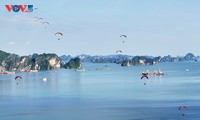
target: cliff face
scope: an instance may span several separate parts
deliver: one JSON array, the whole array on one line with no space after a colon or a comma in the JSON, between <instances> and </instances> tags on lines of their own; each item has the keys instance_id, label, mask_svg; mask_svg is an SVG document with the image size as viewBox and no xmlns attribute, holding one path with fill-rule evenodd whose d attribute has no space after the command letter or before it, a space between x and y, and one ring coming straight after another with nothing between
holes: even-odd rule
<instances>
[{"instance_id":1,"label":"cliff face","mask_svg":"<svg viewBox=\"0 0 200 120\"><path fill-rule=\"evenodd\" d=\"M68 69L82 69L81 66L82 68L81 59L79 58L75 58L73 59L72 59L67 63L63 65L63 68Z\"/></svg>"},{"instance_id":2,"label":"cliff face","mask_svg":"<svg viewBox=\"0 0 200 120\"><path fill-rule=\"evenodd\" d=\"M45 54L37 55L32 56L31 62L32 61L31 69L38 70L49 70L56 69L61 67L61 61L57 55L55 54L47 54L43 53Z\"/></svg>"},{"instance_id":3,"label":"cliff face","mask_svg":"<svg viewBox=\"0 0 200 120\"><path fill-rule=\"evenodd\" d=\"M31 70L49 70L53 69L60 68L62 63L59 57L55 54L45 54L45 53L40 55L36 54L34 54L30 56L21 56L21 57L17 55L8 53L1 51L0 52L0 68L1 72L3 70L10 71L14 70L18 71Z\"/></svg>"},{"instance_id":4,"label":"cliff face","mask_svg":"<svg viewBox=\"0 0 200 120\"><path fill-rule=\"evenodd\" d=\"M72 69L82 69L82 65L81 62L83 61L87 62L100 63L114 63L121 64L121 66L143 65L151 65L156 64L160 62L174 62L178 61L197 60L198 57L196 57L191 53L186 54L184 57L173 57L169 55L167 56L162 57L158 56L159 57L145 56L137 56L119 55L99 56L97 56L81 55L75 58L73 58L70 56L63 56L59 57L55 54L35 54L28 56L21 56L14 54L8 53L0 50L0 71L5 71L3 70L9 71L13 71L13 70L17 71L36 70L50 70L59 68Z\"/></svg>"},{"instance_id":5,"label":"cliff face","mask_svg":"<svg viewBox=\"0 0 200 120\"><path fill-rule=\"evenodd\" d=\"M132 65L132 61L130 60L124 60L121 65L121 66L128 67Z\"/></svg>"},{"instance_id":6,"label":"cliff face","mask_svg":"<svg viewBox=\"0 0 200 120\"><path fill-rule=\"evenodd\" d=\"M155 59L151 58L144 56L135 56L132 60L132 64L135 65L153 65L154 64L154 60Z\"/></svg>"},{"instance_id":7,"label":"cliff face","mask_svg":"<svg viewBox=\"0 0 200 120\"><path fill-rule=\"evenodd\" d=\"M2 61L2 66L3 66L5 70L16 70L18 67L20 63L19 64L20 60L20 57L18 55L10 54L9 55L6 59Z\"/></svg>"},{"instance_id":8,"label":"cliff face","mask_svg":"<svg viewBox=\"0 0 200 120\"><path fill-rule=\"evenodd\" d=\"M21 69L30 70L32 65L32 64L30 56L23 56L19 58L19 61L18 61L16 66L18 67L14 70L23 70Z\"/></svg>"},{"instance_id":9,"label":"cliff face","mask_svg":"<svg viewBox=\"0 0 200 120\"><path fill-rule=\"evenodd\" d=\"M0 66L2 66L4 61L7 59L10 54L0 50Z\"/></svg>"}]
</instances>

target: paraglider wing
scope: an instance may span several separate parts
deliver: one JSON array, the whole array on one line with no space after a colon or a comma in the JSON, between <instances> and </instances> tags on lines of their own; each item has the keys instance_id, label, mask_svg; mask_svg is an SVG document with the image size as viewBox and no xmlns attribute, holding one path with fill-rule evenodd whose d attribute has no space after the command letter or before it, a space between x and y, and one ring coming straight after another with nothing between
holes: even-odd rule
<instances>
[{"instance_id":1,"label":"paraglider wing","mask_svg":"<svg viewBox=\"0 0 200 120\"><path fill-rule=\"evenodd\" d=\"M121 37L128 38L126 37L128 36L124 35L119 36ZM124 43L124 41L121 42Z\"/></svg>"},{"instance_id":2,"label":"paraglider wing","mask_svg":"<svg viewBox=\"0 0 200 120\"><path fill-rule=\"evenodd\" d=\"M38 17L36 16L32 18L36 21L38 20Z\"/></svg>"},{"instance_id":3,"label":"paraglider wing","mask_svg":"<svg viewBox=\"0 0 200 120\"><path fill-rule=\"evenodd\" d=\"M16 80L20 78L21 79L23 78L20 76L16 76L15 79L17 83L18 86L19 82L18 84L19 80Z\"/></svg>"},{"instance_id":4,"label":"paraglider wing","mask_svg":"<svg viewBox=\"0 0 200 120\"><path fill-rule=\"evenodd\" d=\"M122 53L122 51L121 50L117 50L116 53L118 53L118 52Z\"/></svg>"},{"instance_id":5,"label":"paraglider wing","mask_svg":"<svg viewBox=\"0 0 200 120\"><path fill-rule=\"evenodd\" d=\"M17 76L16 75L15 80L19 78L22 79L22 77L21 76Z\"/></svg>"},{"instance_id":6,"label":"paraglider wing","mask_svg":"<svg viewBox=\"0 0 200 120\"><path fill-rule=\"evenodd\" d=\"M182 111L183 112L186 108L187 110L187 106L180 106L178 110ZM185 116L185 113L182 113L182 116Z\"/></svg>"},{"instance_id":7,"label":"paraglider wing","mask_svg":"<svg viewBox=\"0 0 200 120\"><path fill-rule=\"evenodd\" d=\"M63 36L63 33L59 32L58 32L56 33L55 34L55 35L59 35ZM60 38L57 39L60 40Z\"/></svg>"},{"instance_id":8,"label":"paraglider wing","mask_svg":"<svg viewBox=\"0 0 200 120\"><path fill-rule=\"evenodd\" d=\"M144 75L146 76L142 76L141 79L145 78L144 77L148 79L148 76Z\"/></svg>"},{"instance_id":9,"label":"paraglider wing","mask_svg":"<svg viewBox=\"0 0 200 120\"><path fill-rule=\"evenodd\" d=\"M123 37L127 38L127 36L126 35L122 35L119 37Z\"/></svg>"},{"instance_id":10,"label":"paraglider wing","mask_svg":"<svg viewBox=\"0 0 200 120\"><path fill-rule=\"evenodd\" d=\"M63 36L63 33L59 32L58 32L56 33L55 34L55 35L59 34Z\"/></svg>"},{"instance_id":11,"label":"paraglider wing","mask_svg":"<svg viewBox=\"0 0 200 120\"><path fill-rule=\"evenodd\" d=\"M38 18L38 22L40 20L43 20L43 18Z\"/></svg>"},{"instance_id":12,"label":"paraglider wing","mask_svg":"<svg viewBox=\"0 0 200 120\"><path fill-rule=\"evenodd\" d=\"M187 106L180 106L179 109L180 111L182 108L187 109Z\"/></svg>"},{"instance_id":13,"label":"paraglider wing","mask_svg":"<svg viewBox=\"0 0 200 120\"><path fill-rule=\"evenodd\" d=\"M44 22L41 24L48 24L49 26L49 22Z\"/></svg>"},{"instance_id":14,"label":"paraglider wing","mask_svg":"<svg viewBox=\"0 0 200 120\"><path fill-rule=\"evenodd\" d=\"M41 24L45 25L45 29L47 26L47 25L51 24L48 22L44 22Z\"/></svg>"}]
</instances>

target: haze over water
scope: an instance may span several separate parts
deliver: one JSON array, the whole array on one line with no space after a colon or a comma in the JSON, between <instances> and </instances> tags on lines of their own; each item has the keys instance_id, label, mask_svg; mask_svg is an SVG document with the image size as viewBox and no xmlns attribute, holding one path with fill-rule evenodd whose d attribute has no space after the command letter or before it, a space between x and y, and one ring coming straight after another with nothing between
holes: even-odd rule
<instances>
[{"instance_id":1,"label":"haze over water","mask_svg":"<svg viewBox=\"0 0 200 120\"><path fill-rule=\"evenodd\" d=\"M57 119L62 120L143 120L198 120L200 117L200 108L199 110L200 102L199 86L200 72L200 62L195 62L192 61L188 62L161 63L153 66L140 66L122 67L117 64L102 64L84 63L85 72L77 72L73 70L66 70L64 69L48 71L43 71L36 73L17 73L13 75L0 75L0 116L2 120L45 120L43 119L53 120ZM144 79L140 80L141 73L147 70L153 71L160 69L165 72L166 76L155 77L151 76L148 80ZM184 105L189 107L186 109L178 110L178 107ZM23 79L14 80L16 75L20 75ZM48 81L44 82L41 78L47 77ZM185 117L181 115L185 113ZM190 71L186 71L187 68Z\"/></svg>"}]
</instances>

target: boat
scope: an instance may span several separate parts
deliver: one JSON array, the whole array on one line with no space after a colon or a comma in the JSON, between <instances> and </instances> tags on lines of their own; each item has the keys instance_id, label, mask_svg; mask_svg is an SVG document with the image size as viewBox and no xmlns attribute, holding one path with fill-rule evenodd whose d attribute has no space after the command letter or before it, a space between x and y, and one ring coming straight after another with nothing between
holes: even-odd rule
<instances>
[{"instance_id":1,"label":"boat","mask_svg":"<svg viewBox=\"0 0 200 120\"><path fill-rule=\"evenodd\" d=\"M42 79L45 83L47 80L46 76L45 78L42 78Z\"/></svg>"},{"instance_id":2,"label":"boat","mask_svg":"<svg viewBox=\"0 0 200 120\"><path fill-rule=\"evenodd\" d=\"M160 70L156 71L158 70L154 70L153 73L148 72L150 71L144 72L142 72L142 76L162 76L166 74L162 71Z\"/></svg>"},{"instance_id":3,"label":"boat","mask_svg":"<svg viewBox=\"0 0 200 120\"><path fill-rule=\"evenodd\" d=\"M156 71L156 70L153 72L154 76L163 76L164 74L165 73L160 70Z\"/></svg>"},{"instance_id":4,"label":"boat","mask_svg":"<svg viewBox=\"0 0 200 120\"><path fill-rule=\"evenodd\" d=\"M85 71L84 67L83 69L75 69L76 72L81 72Z\"/></svg>"},{"instance_id":5,"label":"boat","mask_svg":"<svg viewBox=\"0 0 200 120\"><path fill-rule=\"evenodd\" d=\"M38 70L27 70L24 72L30 72L28 73L34 72L38 72Z\"/></svg>"},{"instance_id":6,"label":"boat","mask_svg":"<svg viewBox=\"0 0 200 120\"><path fill-rule=\"evenodd\" d=\"M34 72L38 72L38 70L27 70L23 69L19 71L24 72L28 72L29 73Z\"/></svg>"},{"instance_id":7,"label":"boat","mask_svg":"<svg viewBox=\"0 0 200 120\"><path fill-rule=\"evenodd\" d=\"M5 72L0 72L0 74L15 74L15 72L3 71Z\"/></svg>"}]
</instances>

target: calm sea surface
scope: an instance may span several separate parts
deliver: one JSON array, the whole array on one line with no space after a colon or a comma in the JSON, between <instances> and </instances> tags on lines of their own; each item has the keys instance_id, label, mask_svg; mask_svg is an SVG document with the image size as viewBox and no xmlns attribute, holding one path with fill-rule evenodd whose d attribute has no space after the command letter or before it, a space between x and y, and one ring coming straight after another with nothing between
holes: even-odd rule
<instances>
[{"instance_id":1,"label":"calm sea surface","mask_svg":"<svg viewBox=\"0 0 200 120\"><path fill-rule=\"evenodd\" d=\"M48 71L44 71L36 73L17 73L13 75L0 75L0 119L3 120L77 120L200 120L200 62L195 62L191 61L189 62L162 63L152 66L140 66L122 67L117 64L102 64L84 63L85 71L66 70L64 69ZM160 69L165 72L165 76L156 77L152 76L147 79L140 79L141 73L147 70L151 71ZM187 106L187 109L178 110L178 106ZM23 78L15 80L15 76L20 75ZM41 79L47 78L46 82Z\"/></svg>"}]
</instances>

